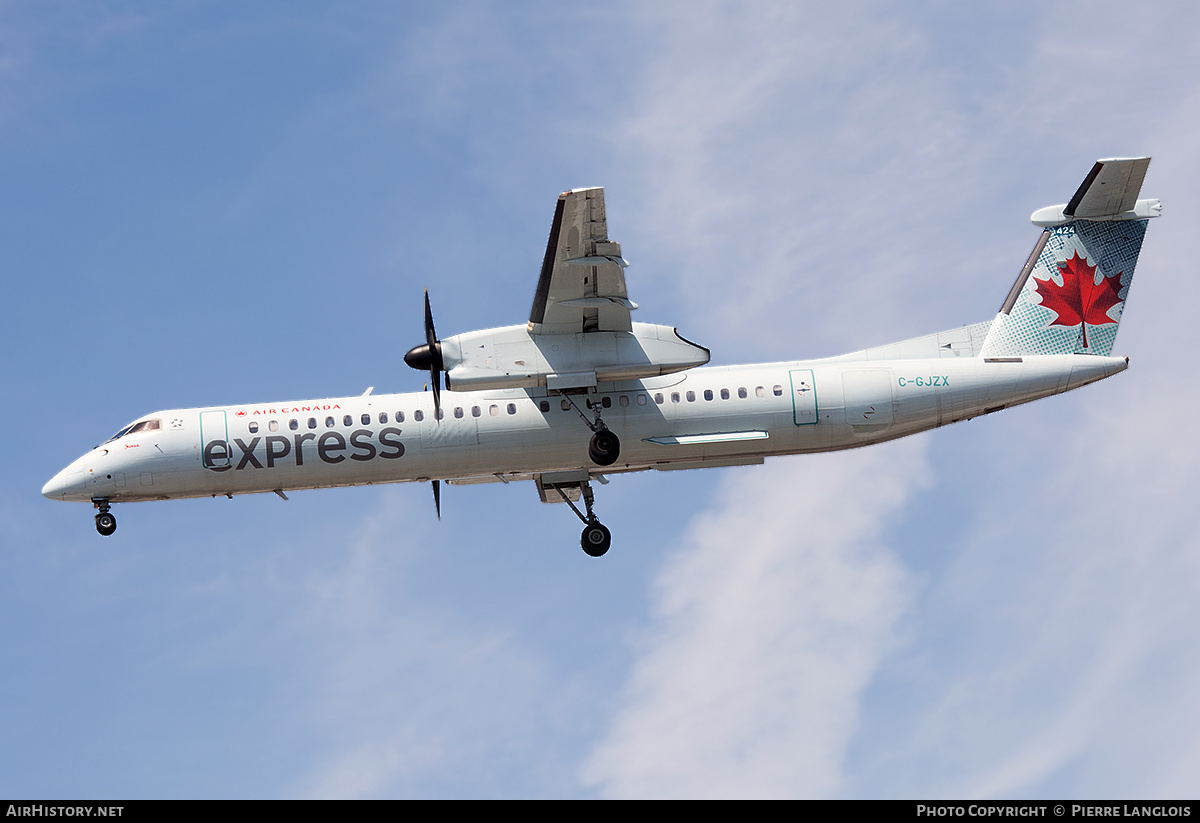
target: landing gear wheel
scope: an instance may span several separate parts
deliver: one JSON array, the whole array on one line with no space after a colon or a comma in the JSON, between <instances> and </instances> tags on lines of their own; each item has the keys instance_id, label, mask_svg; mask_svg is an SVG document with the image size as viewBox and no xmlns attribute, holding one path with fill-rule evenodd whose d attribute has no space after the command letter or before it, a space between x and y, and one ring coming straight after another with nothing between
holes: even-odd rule
<instances>
[{"instance_id":1,"label":"landing gear wheel","mask_svg":"<svg viewBox=\"0 0 1200 823\"><path fill-rule=\"evenodd\" d=\"M117 526L115 516L108 512L103 512L95 515L95 522L98 533L103 536L110 536L115 532Z\"/></svg>"},{"instance_id":2,"label":"landing gear wheel","mask_svg":"<svg viewBox=\"0 0 1200 823\"><path fill-rule=\"evenodd\" d=\"M616 462L620 453L620 441L616 434L606 428L593 434L589 446L589 457L596 464L602 466L609 466Z\"/></svg>"},{"instance_id":3,"label":"landing gear wheel","mask_svg":"<svg viewBox=\"0 0 1200 823\"><path fill-rule=\"evenodd\" d=\"M581 545L585 553L592 557L600 557L608 551L611 543L611 535L608 529L597 521L593 521L584 528L581 537Z\"/></svg>"}]
</instances>

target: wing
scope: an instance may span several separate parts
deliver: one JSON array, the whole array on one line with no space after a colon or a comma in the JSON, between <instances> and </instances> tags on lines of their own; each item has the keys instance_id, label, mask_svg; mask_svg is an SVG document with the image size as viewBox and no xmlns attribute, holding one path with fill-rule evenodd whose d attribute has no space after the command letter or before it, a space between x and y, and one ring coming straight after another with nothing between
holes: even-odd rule
<instances>
[{"instance_id":1,"label":"wing","mask_svg":"<svg viewBox=\"0 0 1200 823\"><path fill-rule=\"evenodd\" d=\"M573 334L592 331L632 331L630 311L637 307L627 297L624 269L628 264L622 258L619 244L608 240L603 187L570 190L559 196L529 321L529 334Z\"/></svg>"}]
</instances>

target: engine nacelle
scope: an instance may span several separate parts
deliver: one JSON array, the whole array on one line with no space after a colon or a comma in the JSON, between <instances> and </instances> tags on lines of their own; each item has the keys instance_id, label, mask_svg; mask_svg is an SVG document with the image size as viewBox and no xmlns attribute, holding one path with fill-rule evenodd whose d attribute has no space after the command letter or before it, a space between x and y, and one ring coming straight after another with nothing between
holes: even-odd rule
<instances>
[{"instance_id":1,"label":"engine nacelle","mask_svg":"<svg viewBox=\"0 0 1200 823\"><path fill-rule=\"evenodd\" d=\"M674 327L634 322L631 331L595 331L573 334L531 335L527 326L514 326L464 333L441 341L441 351L449 389L459 391L546 386L551 389L587 388L601 382L644 378L672 373L706 364L710 358L709 350L682 338Z\"/></svg>"}]
</instances>

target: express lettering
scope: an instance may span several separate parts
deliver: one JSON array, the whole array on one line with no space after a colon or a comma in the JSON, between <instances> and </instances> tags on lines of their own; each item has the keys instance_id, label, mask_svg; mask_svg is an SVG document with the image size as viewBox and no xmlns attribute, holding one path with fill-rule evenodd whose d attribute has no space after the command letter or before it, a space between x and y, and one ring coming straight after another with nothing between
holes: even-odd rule
<instances>
[{"instance_id":1,"label":"express lettering","mask_svg":"<svg viewBox=\"0 0 1200 823\"><path fill-rule=\"evenodd\" d=\"M248 443L239 438L234 438L233 443L241 454L235 466L230 444L223 440L213 440L205 444L203 454L203 467L216 471L274 468L278 464L290 462L299 468L314 456L323 463L334 465L349 459L364 462L376 459L397 459L404 455L405 447L398 437L403 433L400 428L388 427L379 431L377 442L372 441L373 432L364 428L352 431L348 438L337 432L327 431L319 436L310 432L296 434L291 437L275 435L252 438Z\"/></svg>"}]
</instances>

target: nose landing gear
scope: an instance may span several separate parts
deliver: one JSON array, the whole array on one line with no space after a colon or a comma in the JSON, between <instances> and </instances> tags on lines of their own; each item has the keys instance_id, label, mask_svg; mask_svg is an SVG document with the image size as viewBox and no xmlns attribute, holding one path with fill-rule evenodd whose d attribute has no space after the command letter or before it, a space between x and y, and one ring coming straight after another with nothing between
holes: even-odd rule
<instances>
[{"instance_id":1,"label":"nose landing gear","mask_svg":"<svg viewBox=\"0 0 1200 823\"><path fill-rule=\"evenodd\" d=\"M98 533L103 536L111 536L116 530L117 525L115 516L110 513L110 505L107 498L94 498L93 503L98 512L95 516L95 523Z\"/></svg>"}]
</instances>

